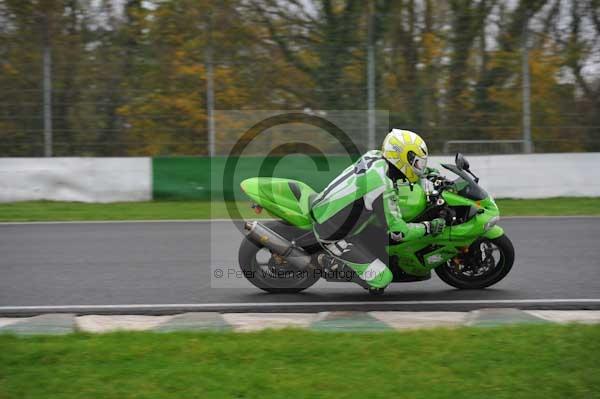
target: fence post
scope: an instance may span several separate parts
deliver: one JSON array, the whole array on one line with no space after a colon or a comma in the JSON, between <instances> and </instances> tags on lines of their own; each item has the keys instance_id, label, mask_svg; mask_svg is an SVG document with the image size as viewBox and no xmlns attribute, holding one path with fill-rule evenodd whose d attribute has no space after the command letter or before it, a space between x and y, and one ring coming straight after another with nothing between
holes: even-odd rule
<instances>
[{"instance_id":1,"label":"fence post","mask_svg":"<svg viewBox=\"0 0 600 399\"><path fill-rule=\"evenodd\" d=\"M205 55L206 83L206 93L208 132L208 155L211 157L215 156L215 133L214 110L214 84L213 63L212 22L212 13L209 12L207 24L208 37Z\"/></svg>"},{"instance_id":2,"label":"fence post","mask_svg":"<svg viewBox=\"0 0 600 399\"><path fill-rule=\"evenodd\" d=\"M44 157L52 157L53 136L52 125L52 78L51 74L52 62L49 19L47 14L43 16L43 123L44 145Z\"/></svg>"},{"instance_id":3,"label":"fence post","mask_svg":"<svg viewBox=\"0 0 600 399\"><path fill-rule=\"evenodd\" d=\"M522 125L523 131L523 153L532 153L533 149L531 135L531 117L530 90L531 92L530 83L530 73L528 52L529 48L528 37L528 24L529 18L526 16L523 28L522 39L522 97L523 105L522 103L523 121Z\"/></svg>"},{"instance_id":4,"label":"fence post","mask_svg":"<svg viewBox=\"0 0 600 399\"><path fill-rule=\"evenodd\" d=\"M375 131L375 66L374 21L375 17L374 8L374 1L370 1L369 5L367 49L367 82L368 132L367 150L372 150L376 148L375 139L376 132Z\"/></svg>"}]
</instances>

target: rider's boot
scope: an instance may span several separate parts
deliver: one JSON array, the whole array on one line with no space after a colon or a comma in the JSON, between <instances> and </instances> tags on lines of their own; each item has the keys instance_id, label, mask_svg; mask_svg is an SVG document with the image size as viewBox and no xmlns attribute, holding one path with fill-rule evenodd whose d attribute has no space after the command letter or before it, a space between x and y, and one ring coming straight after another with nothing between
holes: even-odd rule
<instances>
[{"instance_id":1,"label":"rider's boot","mask_svg":"<svg viewBox=\"0 0 600 399\"><path fill-rule=\"evenodd\" d=\"M374 296L379 296L383 295L385 288L379 288L369 287L368 291L370 292L368 293Z\"/></svg>"},{"instance_id":2,"label":"rider's boot","mask_svg":"<svg viewBox=\"0 0 600 399\"><path fill-rule=\"evenodd\" d=\"M318 255L317 260L318 264L321 266L326 273L331 273L341 269L344 263L339 260L328 254L323 253Z\"/></svg>"},{"instance_id":3,"label":"rider's boot","mask_svg":"<svg viewBox=\"0 0 600 399\"><path fill-rule=\"evenodd\" d=\"M345 262L349 267L353 269L359 278L366 283L368 291L378 294L382 293L385 288L393 281L393 275L389 268L380 260L376 258L372 261L368 263L361 263Z\"/></svg>"},{"instance_id":4,"label":"rider's boot","mask_svg":"<svg viewBox=\"0 0 600 399\"><path fill-rule=\"evenodd\" d=\"M370 290L371 288L365 280L361 279L355 271L349 267L342 261L328 254L319 254L317 258L317 262L322 268L325 273L330 274L339 273L340 277L349 282L353 282L359 285L365 289Z\"/></svg>"},{"instance_id":5,"label":"rider's boot","mask_svg":"<svg viewBox=\"0 0 600 399\"><path fill-rule=\"evenodd\" d=\"M334 269L330 265L335 261L336 264L341 262L354 271L352 281L356 282L363 287L369 290L373 289L373 292L379 294L393 279L393 274L384 262L372 254L365 246L357 242L348 242L344 240L331 242L324 246L328 253L320 255L319 260L326 272L328 268L334 270L340 270L339 265Z\"/></svg>"}]
</instances>

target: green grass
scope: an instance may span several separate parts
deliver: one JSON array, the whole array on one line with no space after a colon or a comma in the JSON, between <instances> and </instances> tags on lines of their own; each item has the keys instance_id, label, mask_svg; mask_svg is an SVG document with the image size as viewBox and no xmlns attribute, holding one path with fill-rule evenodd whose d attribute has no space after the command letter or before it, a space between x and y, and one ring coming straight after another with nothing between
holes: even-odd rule
<instances>
[{"instance_id":1,"label":"green grass","mask_svg":"<svg viewBox=\"0 0 600 399\"><path fill-rule=\"evenodd\" d=\"M193 201L161 201L139 202L126 202L102 204L95 203L61 202L41 201L5 203L0 204L0 221L66 221L89 220L155 220L176 219L180 220L193 219L229 218L226 203L222 202L217 203ZM250 207L250 203L242 202L237 206L243 217L257 216ZM261 215L268 217L265 211Z\"/></svg>"},{"instance_id":2,"label":"green grass","mask_svg":"<svg viewBox=\"0 0 600 399\"><path fill-rule=\"evenodd\" d=\"M600 215L600 198L596 197L579 197L575 198L553 198L533 200L501 199L497 200L497 203L500 208L501 215L508 216L559 216L563 215L567 216L588 215Z\"/></svg>"},{"instance_id":3,"label":"green grass","mask_svg":"<svg viewBox=\"0 0 600 399\"><path fill-rule=\"evenodd\" d=\"M547 325L494 328L471 328L427 330L373 334L321 333L293 330L238 334L182 333L163 334L147 333L124 333L23 338L0 336L0 398L185 398L425 398L600 398L600 326L569 326Z\"/></svg>"},{"instance_id":4,"label":"green grass","mask_svg":"<svg viewBox=\"0 0 600 399\"><path fill-rule=\"evenodd\" d=\"M129 202L102 204L95 204L68 202L35 201L31 202L0 203L0 221L64 221L87 220L145 220L230 218L224 202L172 201ZM600 215L600 198L550 198L552 199L530 200L502 199L497 201L503 216L544 215L552 216L565 215ZM248 202L240 202L238 207L243 217L256 217ZM270 217L264 211L261 216Z\"/></svg>"}]
</instances>

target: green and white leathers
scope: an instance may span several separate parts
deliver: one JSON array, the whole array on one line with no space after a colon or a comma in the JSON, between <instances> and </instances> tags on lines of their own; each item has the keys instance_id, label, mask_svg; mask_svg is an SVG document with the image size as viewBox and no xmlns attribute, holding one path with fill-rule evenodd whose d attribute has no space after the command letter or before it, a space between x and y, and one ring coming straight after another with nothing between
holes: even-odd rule
<instances>
[{"instance_id":1,"label":"green and white leathers","mask_svg":"<svg viewBox=\"0 0 600 399\"><path fill-rule=\"evenodd\" d=\"M408 223L404 220L397 202L397 188L411 185L408 181L392 180L389 176L391 166L380 151L369 151L347 168L322 191L314 200L311 207L315 234L329 252L350 267L373 288L383 288L391 282L393 277L385 262L373 255L367 242L360 237L371 224L383 224L386 232L399 241L408 241L423 237L428 231L429 225L425 223Z\"/></svg>"},{"instance_id":2,"label":"green and white leathers","mask_svg":"<svg viewBox=\"0 0 600 399\"><path fill-rule=\"evenodd\" d=\"M362 199L367 210L372 211L375 200L381 198L383 202L386 220L389 232L403 233L404 240L409 240L421 237L425 234L425 226L421 223L406 223L397 204L394 183L388 176L389 165L383 157L381 151L375 150L368 152L347 168L324 189L314 200L312 206L312 214L317 223L322 224L346 207L358 200ZM410 186L409 182L397 182L398 186Z\"/></svg>"}]
</instances>

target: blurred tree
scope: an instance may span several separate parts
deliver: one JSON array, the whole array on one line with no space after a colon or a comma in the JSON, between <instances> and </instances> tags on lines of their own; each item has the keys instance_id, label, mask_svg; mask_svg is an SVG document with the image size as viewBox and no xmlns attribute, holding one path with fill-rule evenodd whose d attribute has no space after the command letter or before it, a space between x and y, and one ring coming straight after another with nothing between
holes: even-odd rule
<instances>
[{"instance_id":1,"label":"blurred tree","mask_svg":"<svg viewBox=\"0 0 600 399\"><path fill-rule=\"evenodd\" d=\"M0 44L1 57L0 92L0 114L2 118L0 128L1 145L0 150L3 155L17 155L29 152L38 155L43 155L42 137L41 133L42 125L41 77L42 67L42 45L44 38L44 33L40 26L40 18L44 15L36 8L37 2L27 1L8 0L0 3ZM38 131L38 135L32 138L29 132Z\"/></svg>"},{"instance_id":2,"label":"blurred tree","mask_svg":"<svg viewBox=\"0 0 600 399\"><path fill-rule=\"evenodd\" d=\"M149 50L146 56L147 66L137 79L145 88L132 94L128 103L119 108L119 113L127 123L127 141L131 143L129 153L134 155L179 153L184 154L207 154L206 85L206 50L210 34L213 43L214 77L216 84L216 102L219 109L239 109L250 102L255 88L254 80L264 74L256 70L256 75L249 75L245 67L253 64L254 34L239 12L239 3L235 1L209 1L201 3L191 0L158 2L154 10L149 11L147 31L144 39ZM232 63L220 61L234 59Z\"/></svg>"},{"instance_id":3,"label":"blurred tree","mask_svg":"<svg viewBox=\"0 0 600 399\"><path fill-rule=\"evenodd\" d=\"M375 13L376 108L390 110L390 124L422 131L434 151L439 151L446 139L519 139L521 135L521 58L525 28L529 26L533 137L538 151L600 150L600 74L597 67L600 54L600 0L529 0L453 0L438 2L431 0L316 0L312 1L286 0L0 0L0 155L43 155L42 60L44 42L51 44L55 155L106 155L207 154L207 64L213 65L216 109L339 109L364 110L366 106L366 69L367 21ZM236 137L218 120L217 150L224 153ZM366 133L358 123L352 137L360 143ZM207 56L208 44L212 43L212 63ZM336 148L318 142L327 152ZM294 135L303 136L302 130L293 128ZM286 134L284 128L272 137Z\"/></svg>"},{"instance_id":4,"label":"blurred tree","mask_svg":"<svg viewBox=\"0 0 600 399\"><path fill-rule=\"evenodd\" d=\"M585 121L591 128L576 133L580 138L582 133L587 136L590 150L600 150L600 108L600 79L596 76L594 80L587 78L583 72L587 62L592 59L597 67L600 62L598 51L600 43L600 1L596 0L574 1L570 9L570 22L566 41L562 41L566 55L565 64L574 76L577 87L581 90L583 96L578 102L578 109L587 111ZM561 33L558 27L554 26L555 33L560 39ZM583 26L587 22L587 29Z\"/></svg>"},{"instance_id":5,"label":"blurred tree","mask_svg":"<svg viewBox=\"0 0 600 399\"><path fill-rule=\"evenodd\" d=\"M473 122L471 115L473 108L473 94L471 89L475 82L469 77L477 75L472 61L475 44L484 34L484 27L491 11L496 4L496 0L450 0L451 33L448 41L450 61L449 59L446 104L447 109L445 121L449 126L463 126L468 128ZM461 130L460 138L472 137L477 138L479 131L475 128ZM482 60L482 68L486 67Z\"/></svg>"},{"instance_id":6,"label":"blurred tree","mask_svg":"<svg viewBox=\"0 0 600 399\"><path fill-rule=\"evenodd\" d=\"M294 89L301 100L309 107L315 109L336 109L363 108L366 101L364 78L364 37L358 34L366 29L357 29L366 11L365 3L356 0L334 1L324 0L314 3L312 9L303 6L301 2L294 0L283 2L272 0L256 0L250 2L250 9L257 15L257 21L265 26L268 32L270 41L264 43L271 52L275 47L288 62L308 77L314 88L311 92ZM358 63L359 71L353 70ZM295 85L291 81L286 87Z\"/></svg>"}]
</instances>

